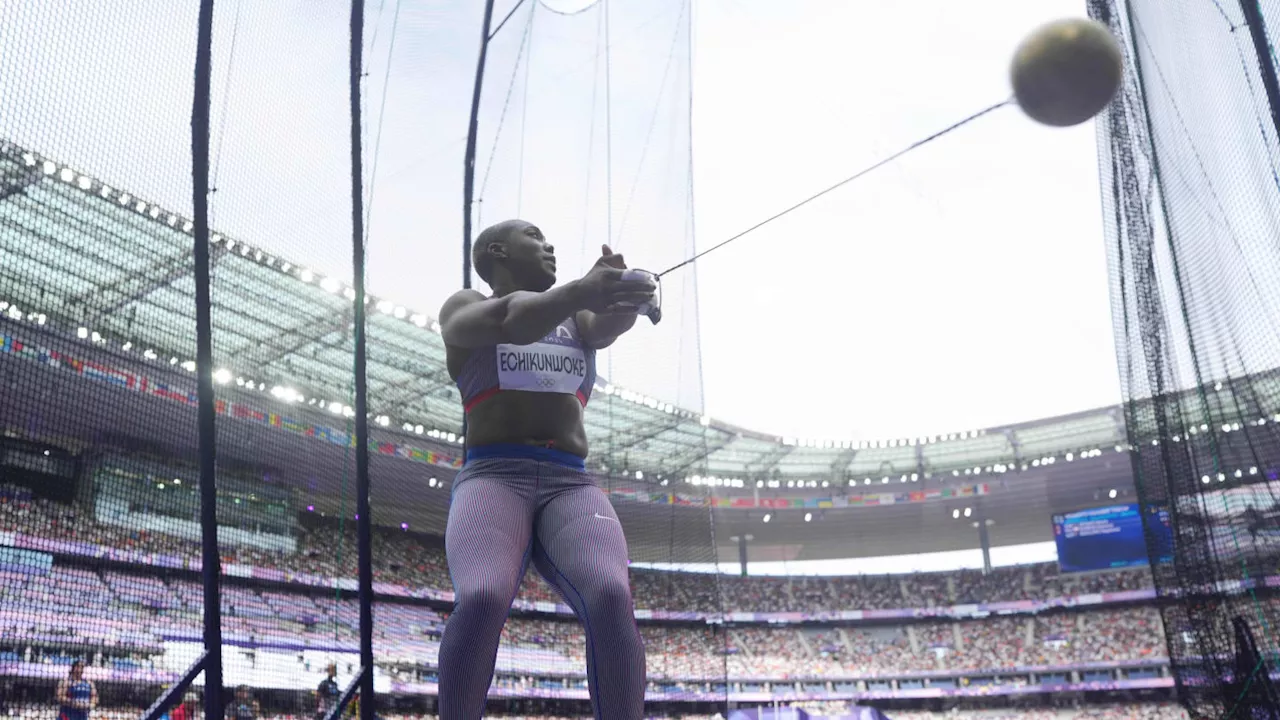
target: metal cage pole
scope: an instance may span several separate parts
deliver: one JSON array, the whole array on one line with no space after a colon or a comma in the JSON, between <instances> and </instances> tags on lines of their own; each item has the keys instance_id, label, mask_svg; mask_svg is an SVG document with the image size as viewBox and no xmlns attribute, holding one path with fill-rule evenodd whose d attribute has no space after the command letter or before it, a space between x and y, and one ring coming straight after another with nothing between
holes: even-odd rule
<instances>
[{"instance_id":1,"label":"metal cage pole","mask_svg":"<svg viewBox=\"0 0 1280 720\"><path fill-rule=\"evenodd\" d=\"M218 543L216 475L216 418L213 379L211 312L211 280L208 215L213 7L213 0L200 0L192 114L193 236L197 355L197 399L200 498L201 507L204 646L203 668L205 679L204 711L206 719L219 720L224 717L221 620L220 615L220 557Z\"/></svg>"},{"instance_id":2,"label":"metal cage pole","mask_svg":"<svg viewBox=\"0 0 1280 720\"><path fill-rule=\"evenodd\" d=\"M1275 64L1268 39L1264 16L1261 9L1259 0L1240 0L1240 6L1250 33L1258 60L1261 77L1268 101L1271 121L1279 139L1280 137L1280 82L1278 82Z\"/></svg>"},{"instance_id":3,"label":"metal cage pole","mask_svg":"<svg viewBox=\"0 0 1280 720\"><path fill-rule=\"evenodd\" d=\"M467 142L464 158L464 207L462 249L463 261L463 288L471 288L472 205L474 200L475 170L475 160L478 130L478 118L486 61L494 4L494 0L486 0L482 25L482 40L477 63L469 121Z\"/></svg>"},{"instance_id":4,"label":"metal cage pole","mask_svg":"<svg viewBox=\"0 0 1280 720\"><path fill-rule=\"evenodd\" d=\"M365 231L364 226L361 85L363 70L364 19L365 0L352 0L350 40L350 79L352 207L352 222L354 378L354 411L356 484L359 624L360 642L360 671L352 686L358 684L360 697L359 712L361 720L374 720L375 715L372 604L373 598L372 575L370 484L368 446L366 298L365 291ZM348 701L351 695L349 691L345 696Z\"/></svg>"}]
</instances>

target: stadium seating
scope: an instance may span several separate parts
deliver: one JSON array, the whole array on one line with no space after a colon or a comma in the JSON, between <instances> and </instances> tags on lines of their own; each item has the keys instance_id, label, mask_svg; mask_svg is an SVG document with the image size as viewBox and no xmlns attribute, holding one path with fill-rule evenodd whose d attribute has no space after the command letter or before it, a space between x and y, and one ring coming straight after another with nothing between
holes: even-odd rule
<instances>
[{"instance_id":1,"label":"stadium seating","mask_svg":"<svg viewBox=\"0 0 1280 720\"><path fill-rule=\"evenodd\" d=\"M923 608L979 602L1013 601L1150 588L1150 574L1140 570L1068 577L1060 575L1053 563L997 569L986 575L972 571L883 576L770 578L725 576L718 579L694 573L633 572L633 590L637 607L647 609L749 612L831 612L855 609ZM133 531L97 523L87 511L41 499L14 500L0 494L0 531L9 530L52 539L71 539L164 554L198 556L198 547L189 541L155 532ZM345 534L328 527L303 531L297 554L275 553L256 548L225 546L223 562L335 577L355 577L354 529L347 527ZM442 546L404 532L385 529L375 534L375 580L443 590L451 589ZM561 598L535 573L528 574L517 598L528 601L558 602ZM237 614L272 614L271 606L246 597L229 607ZM199 607L200 594L185 588L179 596L189 608ZM154 585L138 585L137 593L160 592ZM172 599L147 596L163 606Z\"/></svg>"},{"instance_id":2,"label":"stadium seating","mask_svg":"<svg viewBox=\"0 0 1280 720\"><path fill-rule=\"evenodd\" d=\"M1020 666L1063 666L1091 662L1120 663L1158 660L1167 654L1160 618L1152 607L1131 605L1064 609L1048 613L950 621L939 618L873 625L803 626L738 624L719 634L710 626L642 624L651 680L656 688L683 689L689 684L735 678L741 690L759 692L778 682L803 690L854 692L858 677L867 689L946 687L992 682L985 677ZM165 640L200 638L203 595L194 573L161 574L148 566L102 568L60 557L47 575L0 572L0 662L65 665L74 657L89 657L91 668L155 671ZM1145 588L1151 579L1141 570L1064 578L1052 564L1000 568L987 574L968 571L872 577L719 578L691 573L632 572L637 608L702 611L801 612L942 607L961 603L1028 600ZM314 588L273 585L245 579L226 581L221 592L226 640L248 648L310 648L351 653L357 647L358 607L355 599ZM569 618L520 615L511 617L503 630L497 681L519 687L581 687L586 643L581 627ZM0 493L0 531L194 557L198 548L177 537L98 524L84 508L41 500L9 489ZM432 683L444 612L425 605L381 599L375 604L375 643L379 656L398 680ZM297 554L225 547L223 561L278 571L341 576L354 575L352 535L326 527L302 531ZM433 541L404 532L381 530L376 534L376 575L381 581L448 590L448 573L441 547ZM1062 720L1167 719L1184 717L1177 708L1155 704L1099 710L1039 710L1016 717ZM558 602L556 592L531 572L520 587L520 600ZM1016 715L960 713L948 717L994 719ZM1044 673L1044 678L1067 682L1068 670ZM1103 669L1083 679L1106 680L1115 671ZM898 712L894 720L933 717L927 714ZM818 703L815 710L834 710L836 705ZM111 720L117 711L105 711L97 718Z\"/></svg>"}]
</instances>

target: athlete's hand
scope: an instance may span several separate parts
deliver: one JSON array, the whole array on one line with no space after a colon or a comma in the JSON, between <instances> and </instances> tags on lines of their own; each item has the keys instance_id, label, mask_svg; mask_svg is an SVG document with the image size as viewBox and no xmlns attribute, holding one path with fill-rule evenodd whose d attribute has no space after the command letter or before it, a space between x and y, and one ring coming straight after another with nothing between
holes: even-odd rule
<instances>
[{"instance_id":1,"label":"athlete's hand","mask_svg":"<svg viewBox=\"0 0 1280 720\"><path fill-rule=\"evenodd\" d=\"M602 256L578 283L584 292L585 309L598 314L635 314L638 307L652 298L657 287L648 280L623 280L623 274L627 267L623 255L613 253L608 245L602 245Z\"/></svg>"}]
</instances>

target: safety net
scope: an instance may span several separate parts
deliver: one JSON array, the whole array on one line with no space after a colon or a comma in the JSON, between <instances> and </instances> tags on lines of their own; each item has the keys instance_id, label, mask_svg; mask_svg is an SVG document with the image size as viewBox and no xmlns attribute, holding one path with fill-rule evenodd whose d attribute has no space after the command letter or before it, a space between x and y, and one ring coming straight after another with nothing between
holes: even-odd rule
<instances>
[{"instance_id":1,"label":"safety net","mask_svg":"<svg viewBox=\"0 0 1280 720\"><path fill-rule=\"evenodd\" d=\"M98 6L11 3L0 6L0 357L6 392L0 407L0 675L24 711L86 718L224 713L239 718L336 715L432 716L439 712L441 638L456 601L443 542L454 481L465 457L463 404L447 367L437 310L463 284L464 248L486 224L518 216L539 224L557 248L561 278L580 277L608 244L634 267L662 271L693 252L690 43L692 8L688 1L581 3L531 0L449 8L392 0L290 4L131 1ZM681 572L717 563L716 483L683 483L707 475L706 455L732 438L702 417L695 275L686 267L662 278L663 313L600 353L593 397L584 412L591 472L615 510L629 545L626 619L639 622L647 716L684 717L723 711L728 692L720 575ZM613 716L589 700L615 639L530 566L504 623L485 716Z\"/></svg>"},{"instance_id":2,"label":"safety net","mask_svg":"<svg viewBox=\"0 0 1280 720\"><path fill-rule=\"evenodd\" d=\"M1276 234L1280 203L1277 181L1277 93L1273 52L1268 36L1280 21L1275 4L1252 2L1193 3L1126 1L1090 3L1090 15L1108 24L1123 42L1126 59L1123 93L1099 120L1098 135L1113 311L1128 437L1174 678L1180 698L1194 717L1275 717L1276 607L1262 580L1275 566L1280 462L1280 389L1275 372L1280 365L1280 292L1273 279L1280 265Z\"/></svg>"}]
</instances>

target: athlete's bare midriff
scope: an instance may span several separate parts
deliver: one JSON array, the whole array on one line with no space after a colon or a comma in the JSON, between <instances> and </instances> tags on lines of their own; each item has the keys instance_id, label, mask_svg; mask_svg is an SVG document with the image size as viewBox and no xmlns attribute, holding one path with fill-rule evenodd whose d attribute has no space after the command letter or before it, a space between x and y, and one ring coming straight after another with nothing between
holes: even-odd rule
<instances>
[{"instance_id":1,"label":"athlete's bare midriff","mask_svg":"<svg viewBox=\"0 0 1280 720\"><path fill-rule=\"evenodd\" d=\"M585 458L588 453L588 444L583 421L583 408L577 396L558 393L513 391L500 392L480 402L467 413L467 441L469 448L498 444L522 444L553 448ZM467 351L448 348L449 371L455 379L466 358Z\"/></svg>"}]
</instances>

